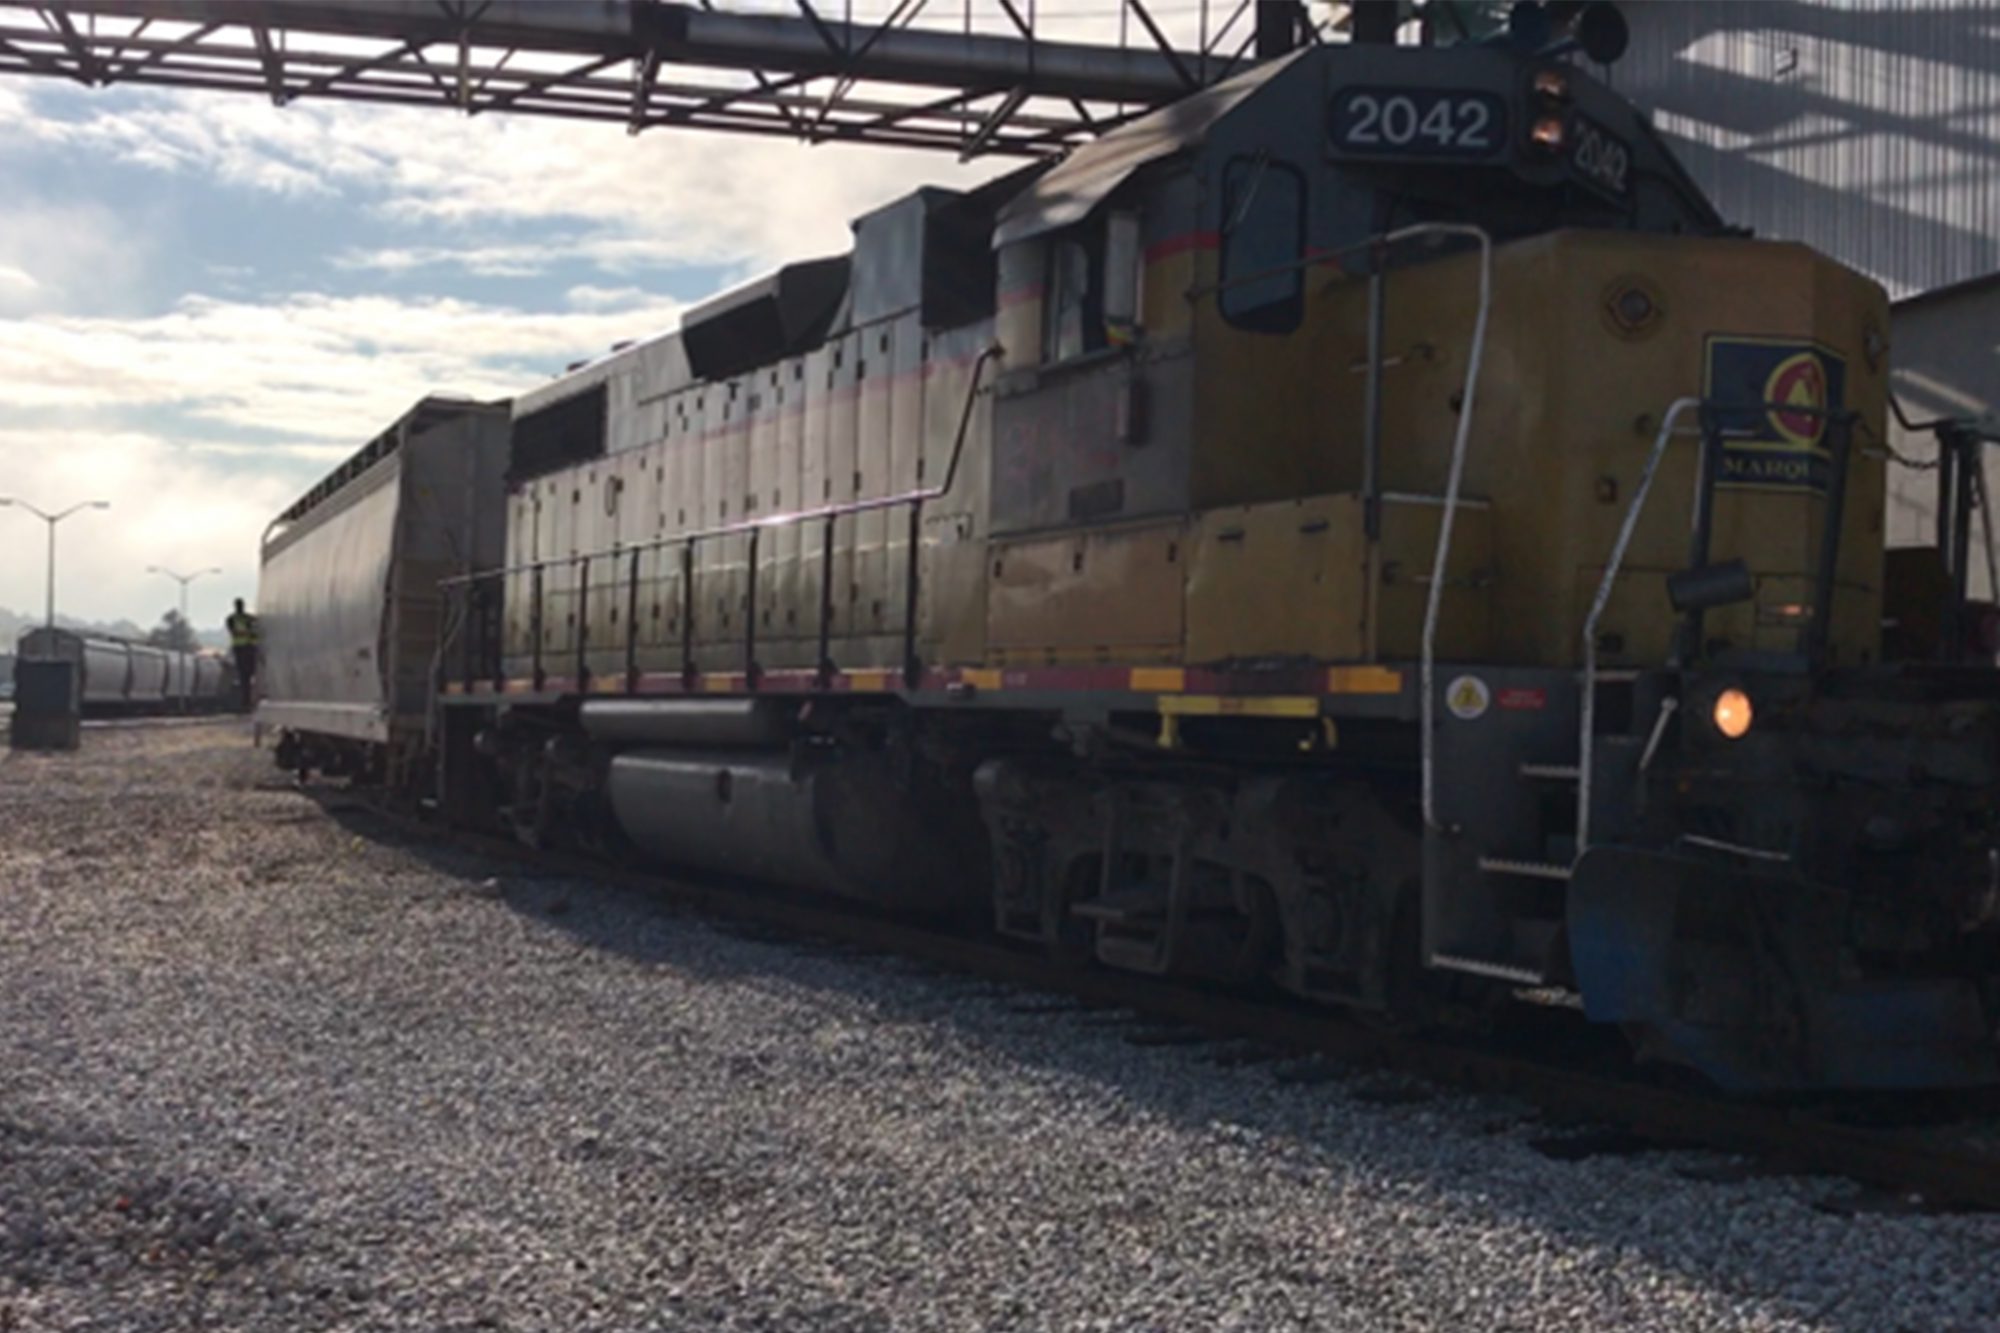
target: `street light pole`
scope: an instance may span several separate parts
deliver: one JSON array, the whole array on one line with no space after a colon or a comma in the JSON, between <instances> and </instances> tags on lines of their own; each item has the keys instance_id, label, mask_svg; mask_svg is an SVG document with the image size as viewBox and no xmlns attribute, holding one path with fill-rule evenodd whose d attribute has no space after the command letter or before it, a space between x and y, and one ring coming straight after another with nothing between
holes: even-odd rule
<instances>
[{"instance_id":1,"label":"street light pole","mask_svg":"<svg viewBox=\"0 0 2000 1333\"><path fill-rule=\"evenodd\" d=\"M222 573L220 567L208 567L186 575L162 566L148 566L148 572L173 578L179 585L180 598L179 605L180 625L189 642L188 648L180 651L191 653L197 650L199 645L188 618L188 588L191 583L202 576ZM179 659L182 676L178 683L180 709L184 712L192 705L193 681L192 675L193 665L191 658L185 656Z\"/></svg>"},{"instance_id":2,"label":"street light pole","mask_svg":"<svg viewBox=\"0 0 2000 1333\"><path fill-rule=\"evenodd\" d=\"M45 626L52 631L55 626L55 577L56 525L66 518L86 508L109 509L109 502L101 500L83 501L52 515L25 501L8 497L0 497L0 507L19 507L43 520L48 527L47 552Z\"/></svg>"},{"instance_id":3,"label":"street light pole","mask_svg":"<svg viewBox=\"0 0 2000 1333\"><path fill-rule=\"evenodd\" d=\"M180 590L179 615L181 623L191 640L196 640L188 615L188 588L192 582L204 576L224 572L218 567L209 567L185 575L163 566L147 566L147 572L166 576L178 582ZM198 648L198 640L193 646Z\"/></svg>"}]
</instances>

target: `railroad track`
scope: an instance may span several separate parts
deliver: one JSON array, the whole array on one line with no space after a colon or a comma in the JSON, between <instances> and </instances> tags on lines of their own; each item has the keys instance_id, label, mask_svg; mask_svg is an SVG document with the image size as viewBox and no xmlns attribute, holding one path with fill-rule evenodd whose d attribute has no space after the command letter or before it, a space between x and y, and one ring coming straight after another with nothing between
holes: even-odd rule
<instances>
[{"instance_id":1,"label":"railroad track","mask_svg":"<svg viewBox=\"0 0 2000 1333\"><path fill-rule=\"evenodd\" d=\"M143 729L184 727L225 724L234 721L241 721L247 725L249 720L237 714L156 714L114 717L84 718L80 725L87 730Z\"/></svg>"},{"instance_id":2,"label":"railroad track","mask_svg":"<svg viewBox=\"0 0 2000 1333\"><path fill-rule=\"evenodd\" d=\"M240 720L247 724L249 719L240 714L207 712L182 714L174 713L84 718L79 725L87 730L163 728L222 724ZM15 707L11 701L0 700L0 735L4 735Z\"/></svg>"},{"instance_id":3,"label":"railroad track","mask_svg":"<svg viewBox=\"0 0 2000 1333\"><path fill-rule=\"evenodd\" d=\"M1982 1152L1951 1144L1907 1124L1856 1124L1848 1112L1881 1115L1881 1099L1807 1107L1750 1102L1651 1082L1630 1069L1608 1072L1455 1040L1392 1032L1354 1017L1301 1004L1072 964L1008 942L960 934L786 890L700 882L611 864L569 852L535 851L501 836L444 828L433 819L364 798L354 789L306 789L332 811L361 810L425 841L443 840L480 857L647 894L716 921L747 925L772 936L906 958L955 974L1065 998L1081 1008L1130 1011L1138 1019L1220 1041L1250 1043L1284 1057L1318 1057L1354 1068L1394 1071L1467 1091L1514 1096L1564 1120L1600 1126L1650 1145L1715 1149L1744 1156L1770 1171L1832 1176L1891 1193L1909 1206L2000 1211L2000 1151Z\"/></svg>"}]
</instances>

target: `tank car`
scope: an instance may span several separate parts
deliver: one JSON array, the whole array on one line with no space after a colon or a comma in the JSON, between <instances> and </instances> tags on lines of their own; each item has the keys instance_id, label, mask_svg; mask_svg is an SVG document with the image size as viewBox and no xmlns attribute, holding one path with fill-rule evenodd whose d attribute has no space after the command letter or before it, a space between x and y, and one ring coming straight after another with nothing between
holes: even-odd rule
<instances>
[{"instance_id":1,"label":"tank car","mask_svg":"<svg viewBox=\"0 0 2000 1333\"><path fill-rule=\"evenodd\" d=\"M1427 1017L1529 987L1562 989L1642 1051L1740 1090L1990 1083L2000 1054L2000 832L1995 832L1996 674L1938 640L1883 657L1887 304L1877 285L1804 248L1732 231L1632 107L1576 65L1502 48L1316 48L1271 62L1112 131L1059 163L964 192L924 189L856 220L852 253L795 264L687 312L679 327L517 398L506 429L505 555L449 580L434 719L437 794L455 817L942 914L1110 967L1274 985L1316 1002ZM285 577L267 545L266 612Z\"/></svg>"}]
</instances>

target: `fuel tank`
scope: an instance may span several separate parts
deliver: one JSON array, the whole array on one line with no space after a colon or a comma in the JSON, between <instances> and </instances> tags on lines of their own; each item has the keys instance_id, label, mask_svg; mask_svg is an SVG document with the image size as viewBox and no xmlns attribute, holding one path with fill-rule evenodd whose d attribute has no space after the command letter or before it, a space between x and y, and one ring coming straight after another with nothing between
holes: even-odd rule
<instances>
[{"instance_id":1,"label":"fuel tank","mask_svg":"<svg viewBox=\"0 0 2000 1333\"><path fill-rule=\"evenodd\" d=\"M936 785L899 780L887 757L868 753L800 757L789 751L741 751L640 748L614 755L606 789L614 818L631 843L662 864L823 892L898 909L950 916L984 909L986 891L984 847L968 854L950 803Z\"/></svg>"},{"instance_id":2,"label":"fuel tank","mask_svg":"<svg viewBox=\"0 0 2000 1333\"><path fill-rule=\"evenodd\" d=\"M582 704L579 715L582 728L593 740L617 744L691 747L702 750L746 746L772 749L784 745L787 735L783 711L774 699L680 699L669 701L629 699L595 699Z\"/></svg>"}]
</instances>

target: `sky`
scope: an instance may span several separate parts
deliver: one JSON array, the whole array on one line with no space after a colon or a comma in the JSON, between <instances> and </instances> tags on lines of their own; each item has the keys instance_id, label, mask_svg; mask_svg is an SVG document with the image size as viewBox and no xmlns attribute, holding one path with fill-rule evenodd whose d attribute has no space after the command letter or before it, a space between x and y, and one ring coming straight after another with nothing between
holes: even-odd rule
<instances>
[{"instance_id":1,"label":"sky","mask_svg":"<svg viewBox=\"0 0 2000 1333\"><path fill-rule=\"evenodd\" d=\"M848 219L921 183L970 184L1005 164L960 166L952 156L669 131L630 137L618 126L327 103L275 107L256 97L0 79L0 340L0 492L52 511L86 499L111 502L60 526L57 609L78 618L154 625L179 592L147 566L224 571L192 585L191 616L199 627L219 624L233 596L254 599L259 536L274 514L429 391L508 397L617 342L672 327L682 306L787 259L846 249ZM40 614L46 528L19 509L0 508L0 606Z\"/></svg>"}]
</instances>

